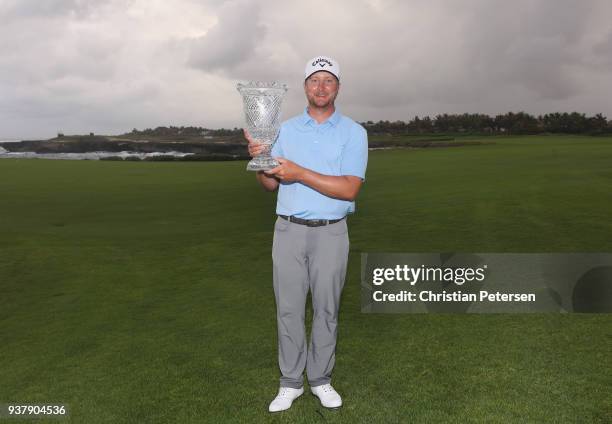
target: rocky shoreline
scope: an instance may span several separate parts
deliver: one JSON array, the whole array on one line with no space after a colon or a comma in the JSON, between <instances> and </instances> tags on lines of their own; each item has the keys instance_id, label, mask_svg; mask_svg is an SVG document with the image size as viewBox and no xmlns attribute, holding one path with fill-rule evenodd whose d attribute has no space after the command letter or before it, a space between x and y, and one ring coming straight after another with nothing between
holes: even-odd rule
<instances>
[{"instance_id":1,"label":"rocky shoreline","mask_svg":"<svg viewBox=\"0 0 612 424\"><path fill-rule=\"evenodd\" d=\"M167 138L155 140L138 138L89 135L90 136L62 136L47 140L27 140L15 142L0 142L0 157L6 157L63 159L128 160L151 160L155 161L168 160L200 161L243 160L249 159L246 143L241 136L193 137L178 139ZM453 138L441 138L403 141L391 138L387 140L369 141L369 148L373 150L384 149L452 147L490 143L483 141L457 141Z\"/></svg>"},{"instance_id":2,"label":"rocky shoreline","mask_svg":"<svg viewBox=\"0 0 612 424\"><path fill-rule=\"evenodd\" d=\"M92 156L96 159L107 159L112 158L119 160L131 157L150 160L172 160L170 158L185 159L189 157L193 160L235 160L248 158L246 143L234 137L218 137L214 139L188 140L135 140L123 138L90 135L92 136L78 136L60 137L47 140L27 140L16 142L0 143L0 153L17 157L33 157L38 155L42 157L59 158L55 155L75 155L79 154Z\"/></svg>"}]
</instances>

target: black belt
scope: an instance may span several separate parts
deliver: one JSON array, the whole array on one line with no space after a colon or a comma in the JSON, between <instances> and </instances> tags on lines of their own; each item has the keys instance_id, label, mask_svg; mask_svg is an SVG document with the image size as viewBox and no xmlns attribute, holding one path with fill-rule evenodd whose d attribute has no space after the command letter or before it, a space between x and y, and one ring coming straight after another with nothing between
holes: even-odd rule
<instances>
[{"instance_id":1,"label":"black belt","mask_svg":"<svg viewBox=\"0 0 612 424\"><path fill-rule=\"evenodd\" d=\"M309 227L316 227L323 226L336 223L342 221L345 217L338 219L331 220L319 219L313 219L311 220L298 218L293 216L277 215L281 218L290 222L297 223L295 224L305 225Z\"/></svg>"}]
</instances>

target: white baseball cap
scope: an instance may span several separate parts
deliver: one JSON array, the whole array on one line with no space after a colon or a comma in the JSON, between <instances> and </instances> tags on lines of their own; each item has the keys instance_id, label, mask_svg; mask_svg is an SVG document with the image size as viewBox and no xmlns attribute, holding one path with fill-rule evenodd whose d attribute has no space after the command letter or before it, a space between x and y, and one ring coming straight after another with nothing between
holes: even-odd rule
<instances>
[{"instance_id":1,"label":"white baseball cap","mask_svg":"<svg viewBox=\"0 0 612 424\"><path fill-rule=\"evenodd\" d=\"M317 56L307 62L305 70L305 80L309 77L314 73L320 71L325 71L330 73L335 76L339 81L340 77L340 70L338 62L331 58L326 56Z\"/></svg>"}]
</instances>

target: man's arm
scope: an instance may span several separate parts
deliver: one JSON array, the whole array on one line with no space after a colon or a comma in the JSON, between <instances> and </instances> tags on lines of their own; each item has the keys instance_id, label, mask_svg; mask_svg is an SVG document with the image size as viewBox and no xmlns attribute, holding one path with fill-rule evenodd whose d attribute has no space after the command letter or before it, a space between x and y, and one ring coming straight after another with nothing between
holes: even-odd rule
<instances>
[{"instance_id":1,"label":"man's arm","mask_svg":"<svg viewBox=\"0 0 612 424\"><path fill-rule=\"evenodd\" d=\"M283 181L293 182L294 181L300 182L310 187L327 196L343 200L353 201L356 197L362 184L362 180L360 177L347 175L341 176L333 176L321 174L298 165L293 162L283 158L276 158L281 165L271 170L265 172L266 175L273 176Z\"/></svg>"},{"instance_id":2,"label":"man's arm","mask_svg":"<svg viewBox=\"0 0 612 424\"><path fill-rule=\"evenodd\" d=\"M256 177L258 181L265 190L271 192L276 191L280 183L276 177L268 175L263 171L256 171Z\"/></svg>"},{"instance_id":3,"label":"man's arm","mask_svg":"<svg viewBox=\"0 0 612 424\"><path fill-rule=\"evenodd\" d=\"M362 184L362 179L355 176L333 176L325 175L306 169L300 181L312 188L327 196L343 200L352 201L357 197Z\"/></svg>"}]
</instances>

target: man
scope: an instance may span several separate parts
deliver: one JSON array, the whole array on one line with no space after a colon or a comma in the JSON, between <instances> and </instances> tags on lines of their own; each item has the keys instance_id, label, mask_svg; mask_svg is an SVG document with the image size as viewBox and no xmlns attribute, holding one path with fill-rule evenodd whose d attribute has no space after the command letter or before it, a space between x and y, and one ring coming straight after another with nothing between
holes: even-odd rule
<instances>
[{"instance_id":1,"label":"man","mask_svg":"<svg viewBox=\"0 0 612 424\"><path fill-rule=\"evenodd\" d=\"M330 384L335 358L338 312L341 292L344 284L349 247L346 215L355 211L354 201L365 177L367 161L367 135L363 127L339 113L334 104L340 88L338 62L328 57L320 56L312 59L306 65L304 87L308 105L303 113L283 123L272 151L280 165L271 170L257 172L257 179L266 191L278 191L275 228L272 253L273 261L273 280L277 309L279 365L282 374L279 393L269 406L270 413L288 409L296 398L303 394L303 372L306 368L309 385L324 407L339 408L343 400ZM311 338L307 348L304 320L307 294L310 289L312 297L313 315ZM251 157L263 152L263 146L245 132Z\"/></svg>"}]
</instances>

